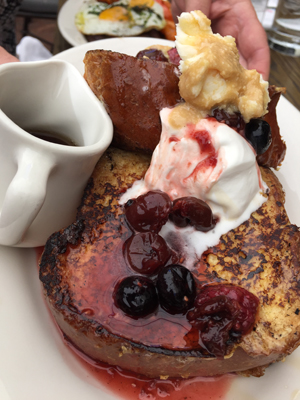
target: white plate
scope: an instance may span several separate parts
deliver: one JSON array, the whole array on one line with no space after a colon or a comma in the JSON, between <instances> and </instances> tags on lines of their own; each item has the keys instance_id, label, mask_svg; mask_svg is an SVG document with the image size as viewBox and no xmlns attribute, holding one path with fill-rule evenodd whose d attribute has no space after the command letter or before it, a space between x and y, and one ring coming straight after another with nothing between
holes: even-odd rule
<instances>
[{"instance_id":1,"label":"white plate","mask_svg":"<svg viewBox=\"0 0 300 400\"><path fill-rule=\"evenodd\" d=\"M84 36L78 30L75 25L75 15L79 10L84 1L85 0L68 0L61 8L59 12L57 21L59 30L62 35L66 41L70 43L72 46L76 46L87 43L87 41Z\"/></svg>"},{"instance_id":2,"label":"white plate","mask_svg":"<svg viewBox=\"0 0 300 400\"><path fill-rule=\"evenodd\" d=\"M72 354L64 345L49 315L43 300L34 250L0 247L0 400L109 400L118 399L91 377L87 371L79 364ZM268 369L263 378L236 378L223 400L300 400L300 349L298 349L282 363L278 363ZM277 107L279 124L288 149L285 163L277 174L282 182L287 198L286 207L292 222L300 226L300 215L299 211L300 197L299 171L300 167L299 155L300 141L299 129L300 123L300 113L283 97ZM72 62L82 73L83 69L82 60L86 51L90 49L101 48L121 51L132 54L154 42L160 42L149 38L122 38L93 42L64 52L54 57Z\"/></svg>"},{"instance_id":3,"label":"white plate","mask_svg":"<svg viewBox=\"0 0 300 400\"><path fill-rule=\"evenodd\" d=\"M118 38L110 38L86 43L78 47L75 47L64 51L51 58L54 59L59 59L67 61L71 63L83 74L84 70L84 65L83 60L86 52L90 50L100 49L109 50L113 50L117 52L124 53L134 56L142 49L154 44L158 44L170 46L174 47L174 42L163 39L155 39L148 37L122 37Z\"/></svg>"}]
</instances>

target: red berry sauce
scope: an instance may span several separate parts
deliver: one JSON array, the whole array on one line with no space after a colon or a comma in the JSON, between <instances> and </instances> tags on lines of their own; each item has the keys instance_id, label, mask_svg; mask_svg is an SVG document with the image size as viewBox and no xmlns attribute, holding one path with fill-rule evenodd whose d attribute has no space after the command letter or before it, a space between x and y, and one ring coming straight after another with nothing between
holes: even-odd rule
<instances>
[{"instance_id":1,"label":"red berry sauce","mask_svg":"<svg viewBox=\"0 0 300 400\"><path fill-rule=\"evenodd\" d=\"M209 132L205 130L196 130L194 125L190 125L190 131L188 137L194 140L198 143L203 159L201 162L199 162L193 173L196 177L198 173L205 173L209 169L213 169L216 167L218 160L218 152L215 148L213 144L211 136Z\"/></svg>"},{"instance_id":2,"label":"red berry sauce","mask_svg":"<svg viewBox=\"0 0 300 400\"><path fill-rule=\"evenodd\" d=\"M231 374L215 377L198 377L187 379L168 379L164 380L158 379L153 379L124 370L118 367L114 367L103 363L96 362L87 357L83 354L69 342L65 340L65 344L71 349L79 363L86 369L88 373L105 387L121 399L128 400L158 400L162 399L179 400L220 400L224 399L236 375Z\"/></svg>"},{"instance_id":3,"label":"red berry sauce","mask_svg":"<svg viewBox=\"0 0 300 400\"><path fill-rule=\"evenodd\" d=\"M64 356L64 348L70 350L74 356L75 360L82 365L89 375L103 386L121 399L128 400L158 400L162 399L177 400L220 400L224 399L233 381L237 376L234 374L228 374L216 377L198 377L187 379L167 379L165 380L148 378L144 376L138 375L120 368L111 366L104 363L96 362L88 357L79 350L69 341L64 336L50 312L48 313L62 338L65 345L57 348L62 353L64 362L68 361L68 357ZM36 249L37 261L38 263L44 248L40 247ZM94 383L85 374L78 377L92 385ZM99 390L99 399L102 394ZM73 365L69 367L73 370ZM72 357L72 365L74 360ZM78 369L76 373L78 376Z\"/></svg>"}]
</instances>

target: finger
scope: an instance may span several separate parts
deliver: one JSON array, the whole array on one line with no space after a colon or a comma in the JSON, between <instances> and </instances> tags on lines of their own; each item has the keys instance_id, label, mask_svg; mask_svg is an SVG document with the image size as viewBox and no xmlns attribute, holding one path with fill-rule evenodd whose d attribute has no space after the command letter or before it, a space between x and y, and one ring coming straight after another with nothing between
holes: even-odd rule
<instances>
[{"instance_id":1,"label":"finger","mask_svg":"<svg viewBox=\"0 0 300 400\"><path fill-rule=\"evenodd\" d=\"M213 28L215 32L218 32L222 35L231 35L236 38L237 45L240 55L240 63L246 68L251 69L255 69L263 75L264 79L268 79L270 64L270 52L268 44L266 32L257 18L256 13L252 4L249 0L242 0L238 1L228 1L227 8L225 2L219 1L212 3L211 12L211 17L216 19L213 22Z\"/></svg>"},{"instance_id":2,"label":"finger","mask_svg":"<svg viewBox=\"0 0 300 400\"><path fill-rule=\"evenodd\" d=\"M255 54L252 56L250 60L248 58L247 63L247 68L250 69L255 69L260 73L262 74L264 80L268 80L269 78L270 64L270 55L269 48L267 49L262 49L256 50Z\"/></svg>"},{"instance_id":3,"label":"finger","mask_svg":"<svg viewBox=\"0 0 300 400\"><path fill-rule=\"evenodd\" d=\"M199 10L203 12L206 16L209 16L210 7L211 3L211 0L186 0L186 2L185 11L190 12L190 11Z\"/></svg>"},{"instance_id":4,"label":"finger","mask_svg":"<svg viewBox=\"0 0 300 400\"><path fill-rule=\"evenodd\" d=\"M185 0L172 0L171 5L171 9L174 21L175 21L176 24L178 20L178 17L185 8Z\"/></svg>"},{"instance_id":5,"label":"finger","mask_svg":"<svg viewBox=\"0 0 300 400\"><path fill-rule=\"evenodd\" d=\"M201 11L206 15L208 16L210 10L211 0L172 0L171 4L173 19L174 17L175 22L177 21L177 17L183 12L188 12L196 10L200 10Z\"/></svg>"},{"instance_id":6,"label":"finger","mask_svg":"<svg viewBox=\"0 0 300 400\"><path fill-rule=\"evenodd\" d=\"M256 26L254 21L252 25L253 29L245 29L240 31L237 39L238 49L241 55L241 59L245 60L245 67L249 69L256 69L260 73L261 73L264 79L268 80L270 65L270 52L267 39L267 36L263 28L257 20Z\"/></svg>"}]
</instances>

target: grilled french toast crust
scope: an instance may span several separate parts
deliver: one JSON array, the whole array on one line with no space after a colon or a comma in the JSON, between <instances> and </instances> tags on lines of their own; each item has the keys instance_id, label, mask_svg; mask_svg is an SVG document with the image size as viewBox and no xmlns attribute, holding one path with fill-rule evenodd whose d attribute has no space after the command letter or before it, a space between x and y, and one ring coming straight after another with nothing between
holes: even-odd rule
<instances>
[{"instance_id":1,"label":"grilled french toast crust","mask_svg":"<svg viewBox=\"0 0 300 400\"><path fill-rule=\"evenodd\" d=\"M280 182L269 168L261 168L262 177L269 187L268 199L248 220L235 229L222 236L218 245L208 249L195 263L193 273L199 285L216 282L231 283L245 288L256 295L260 301L258 315L253 330L242 339L224 359L210 358L198 348L191 346L185 338L189 323L170 315L170 321L164 321L167 317L159 311L158 315L136 321L126 316L113 305L113 282L133 272L124 264L122 250L123 243L132 233L125 220L122 207L117 203L122 193L146 172L150 159L147 155L128 152L110 147L100 160L86 189L75 223L51 236L47 242L40 263L40 277L48 305L65 337L84 353L95 360L106 362L151 377L167 377L211 376L232 372L256 376L262 375L265 367L272 363L283 359L300 344L300 233L298 228L290 223L284 207L284 195Z\"/></svg>"},{"instance_id":2,"label":"grilled french toast crust","mask_svg":"<svg viewBox=\"0 0 300 400\"><path fill-rule=\"evenodd\" d=\"M159 113L162 108L174 106L181 101L178 87L179 79L177 66L167 62L159 62L148 59L140 59L125 54L104 50L92 50L87 52L84 59L85 67L85 78L92 91L103 104L112 120L114 127L113 145L122 149L145 152L151 154L159 141L161 132L161 124Z\"/></svg>"}]
</instances>

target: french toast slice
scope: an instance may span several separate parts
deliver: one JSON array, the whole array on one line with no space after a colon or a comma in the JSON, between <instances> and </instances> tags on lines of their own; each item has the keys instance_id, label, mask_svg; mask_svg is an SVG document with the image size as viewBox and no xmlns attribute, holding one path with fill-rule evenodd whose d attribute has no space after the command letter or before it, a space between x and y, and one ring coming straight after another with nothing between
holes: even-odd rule
<instances>
[{"instance_id":1,"label":"french toast slice","mask_svg":"<svg viewBox=\"0 0 300 400\"><path fill-rule=\"evenodd\" d=\"M178 87L180 71L172 62L164 62L147 59L141 59L127 55L105 50L92 50L87 52L84 59L85 69L84 77L93 92L105 107L112 120L114 127L113 145L119 148L134 151L141 151L151 154L160 140L161 124L159 113L164 107L171 107L182 101ZM258 164L267 167L278 168L282 163L286 153L286 146L281 137L276 115L276 106L281 94L285 92L284 88L269 86L270 101L268 105L268 113L262 118L270 124L272 135L272 142L267 151L257 157ZM151 47L162 51L162 46L157 45Z\"/></svg>"},{"instance_id":2,"label":"french toast slice","mask_svg":"<svg viewBox=\"0 0 300 400\"><path fill-rule=\"evenodd\" d=\"M155 314L145 318L133 319L125 315L114 304L113 293L116 282L134 272L125 263L123 255L123 243L133 233L125 220L123 206L119 206L119 198L134 181L143 177L151 160L147 155L120 150L111 147L99 161L85 192L75 223L51 236L47 242L40 263L40 277L48 305L58 325L68 340L85 354L95 360L106 362L151 377L167 377L210 376L233 372L245 375L262 376L267 365L283 359L295 349L300 343L300 233L298 228L290 223L284 207L284 195L281 184L269 168L261 168L262 176L269 188L268 200L241 225L222 236L218 245L208 249L194 265L193 272L198 285L215 282L230 283L245 288L259 298L258 316L253 330L242 338L224 358L216 358L209 356L185 339L191 327L185 316L171 315L160 309Z\"/></svg>"},{"instance_id":3,"label":"french toast slice","mask_svg":"<svg viewBox=\"0 0 300 400\"><path fill-rule=\"evenodd\" d=\"M128 55L106 50L92 50L87 52L84 59L85 67L85 79L96 96L104 105L114 125L114 131L113 144L119 148L136 151L142 150L151 154L159 141L161 132L161 125L159 113L162 108L176 105L181 99L178 88L179 72L176 66L167 62L159 62L148 59L140 59Z\"/></svg>"}]
</instances>

